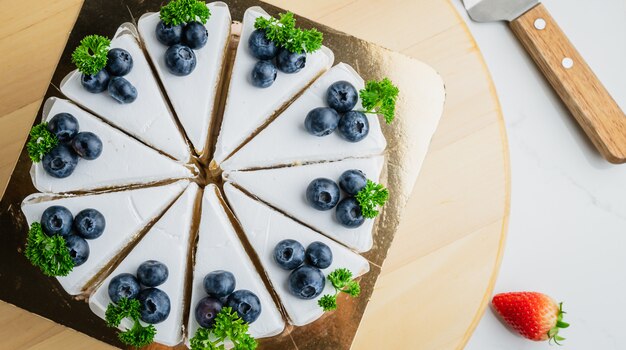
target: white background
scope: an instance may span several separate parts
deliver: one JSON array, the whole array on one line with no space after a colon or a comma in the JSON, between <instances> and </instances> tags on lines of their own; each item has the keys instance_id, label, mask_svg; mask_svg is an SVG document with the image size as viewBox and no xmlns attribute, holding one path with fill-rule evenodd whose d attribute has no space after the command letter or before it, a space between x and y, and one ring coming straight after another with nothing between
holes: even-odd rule
<instances>
[{"instance_id":1,"label":"white background","mask_svg":"<svg viewBox=\"0 0 626 350\"><path fill-rule=\"evenodd\" d=\"M565 303L566 319L572 326L561 333L567 339L561 349L601 350L626 349L626 165L611 165L600 157L510 31L505 23L471 23L459 0L453 0L462 17L466 20L484 56L495 83L502 106L509 140L512 174L512 201L510 222L504 257L494 292L517 291L542 291ZM622 108L626 111L626 0L545 0L544 4ZM502 326L488 308L466 349L483 350L548 349L548 344L528 341L514 335Z\"/></svg>"}]
</instances>

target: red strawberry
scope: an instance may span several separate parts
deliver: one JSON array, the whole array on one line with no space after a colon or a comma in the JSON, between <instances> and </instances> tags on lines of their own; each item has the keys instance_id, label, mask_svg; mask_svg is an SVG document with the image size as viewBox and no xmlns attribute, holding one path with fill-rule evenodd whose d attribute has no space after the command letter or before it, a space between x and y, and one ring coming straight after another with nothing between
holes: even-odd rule
<instances>
[{"instance_id":1,"label":"red strawberry","mask_svg":"<svg viewBox=\"0 0 626 350\"><path fill-rule=\"evenodd\" d=\"M563 314L562 307L562 303L557 304L554 300L545 294L534 292L512 292L498 294L493 297L492 305L495 310L504 321L521 335L528 339L536 341L553 340L556 344L565 339L558 335L559 329L569 327L568 323L562 321Z\"/></svg>"}]
</instances>

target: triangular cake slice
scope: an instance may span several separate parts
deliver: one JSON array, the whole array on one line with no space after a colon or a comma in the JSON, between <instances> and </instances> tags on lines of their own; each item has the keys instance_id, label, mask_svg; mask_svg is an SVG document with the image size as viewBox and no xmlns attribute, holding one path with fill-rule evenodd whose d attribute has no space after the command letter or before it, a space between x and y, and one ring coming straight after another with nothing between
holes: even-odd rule
<instances>
[{"instance_id":1,"label":"triangular cake slice","mask_svg":"<svg viewBox=\"0 0 626 350\"><path fill-rule=\"evenodd\" d=\"M30 171L33 184L39 191L59 193L75 191L83 191L132 185L153 183L172 179L191 178L195 176L189 168L154 150L90 114L67 100L51 97L45 102L42 121L46 122L59 113L68 113L72 115L79 121L79 132L88 131L94 133L100 138L103 144L102 152L99 157L93 160L87 160L80 158L73 173L65 178L57 178L50 175L45 171L41 162L33 164Z\"/></svg>"},{"instance_id":2,"label":"triangular cake slice","mask_svg":"<svg viewBox=\"0 0 626 350\"><path fill-rule=\"evenodd\" d=\"M250 52L248 43L250 35L255 29L254 24L257 17L270 17L261 7L251 7L246 10L242 24L242 31L233 67L221 128L217 142L214 157L214 164L218 166L226 159L245 141L250 137L261 127L278 111L288 104L306 87L321 74L332 66L334 59L332 51L324 46L313 53L307 54L305 67L297 73L288 74L278 71L276 79L270 87L260 88L252 85L250 76L254 66L259 61Z\"/></svg>"},{"instance_id":3,"label":"triangular cake slice","mask_svg":"<svg viewBox=\"0 0 626 350\"><path fill-rule=\"evenodd\" d=\"M187 343L194 335L199 326L194 315L196 306L201 299L207 296L203 286L203 281L206 275L212 271L221 270L229 271L234 275L236 282L235 290L246 289L256 294L261 304L261 312L258 319L249 325L249 334L255 338L269 337L278 334L283 330L285 325L281 315L254 266L241 244L227 212L223 201L215 185L208 185L205 189L202 201L202 211L199 232L199 236L196 249L188 329Z\"/></svg>"},{"instance_id":4,"label":"triangular cake slice","mask_svg":"<svg viewBox=\"0 0 626 350\"><path fill-rule=\"evenodd\" d=\"M152 147L182 162L188 162L190 158L189 148L176 123L140 46L136 29L132 24L126 23L120 26L111 42L110 49L121 48L129 52L133 60L133 68L124 78L130 82L137 90L137 97L134 102L123 104L117 102L106 91L99 93L88 92L81 84L82 73L77 70L73 71L66 76L61 83L60 89L67 97L103 119Z\"/></svg>"},{"instance_id":5,"label":"triangular cake slice","mask_svg":"<svg viewBox=\"0 0 626 350\"><path fill-rule=\"evenodd\" d=\"M106 224L105 229L101 236L95 239L88 240L90 251L88 259L81 265L75 266L68 276L56 277L62 287L71 295L82 294L91 282L95 282L94 278L131 242L140 234L145 227L162 214L165 210L182 192L188 184L186 179L167 185L140 189L75 196L62 196L37 193L26 197L22 203L21 207L29 226L35 222L40 222L43 212L51 206L62 206L66 208L75 216L84 209L96 209L104 216Z\"/></svg>"},{"instance_id":6,"label":"triangular cake slice","mask_svg":"<svg viewBox=\"0 0 626 350\"><path fill-rule=\"evenodd\" d=\"M333 256L331 265L321 271L326 275L338 268L346 268L352 272L355 277L361 276L369 271L369 264L364 258L339 244L302 225L245 194L228 182L224 187L225 194L229 203L249 241L256 252L262 264L292 323L297 326L302 326L312 322L322 316L323 312L317 301L325 294L335 294L332 284L327 281L324 290L320 296L309 300L305 300L295 297L288 289L287 282L291 272L280 267L274 259L273 253L274 249L279 242L286 239L293 239L302 244L305 248L314 242L321 242L325 244L331 249Z\"/></svg>"},{"instance_id":7,"label":"triangular cake slice","mask_svg":"<svg viewBox=\"0 0 626 350\"><path fill-rule=\"evenodd\" d=\"M386 147L386 141L381 129L378 116L368 114L370 132L361 142L349 142L342 138L338 131L323 137L317 137L307 132L303 124L308 112L317 107L327 107L326 94L329 86L338 81L348 81L358 90L364 89L364 81L352 67L344 63L339 63L319 78L299 97L269 125L222 164L221 168L225 171L267 167L325 161L339 160L351 157L362 157L382 154ZM360 99L354 109L362 110Z\"/></svg>"},{"instance_id":8,"label":"triangular cake slice","mask_svg":"<svg viewBox=\"0 0 626 350\"><path fill-rule=\"evenodd\" d=\"M327 178L337 182L343 172L353 169L361 170L370 181L378 182L384 162L384 155L368 158L348 159L335 162L329 162L298 166L251 171L236 171L225 173L226 180L234 183L262 201L331 238L338 241L359 252L369 251L373 244L372 231L375 219L367 219L359 228L346 228L339 223L335 216L335 209L324 211L317 210L308 204L305 195L307 187L315 178Z\"/></svg>"},{"instance_id":9,"label":"triangular cake slice","mask_svg":"<svg viewBox=\"0 0 626 350\"><path fill-rule=\"evenodd\" d=\"M108 292L108 287L111 279L122 273L129 273L135 275L140 264L148 260L156 260L166 265L168 270L168 276L165 282L157 287L168 295L171 305L170 313L164 321L153 325L156 329L155 342L170 346L175 346L182 342L183 336L182 331L184 314L186 277L187 273L189 246L193 227L193 219L197 206L200 188L193 182L156 223L126 257L104 281L89 299L89 306L94 313L104 319L106 310L111 301ZM127 317L120 325L120 329L124 330L133 326ZM147 325L142 320L142 325Z\"/></svg>"},{"instance_id":10,"label":"triangular cake slice","mask_svg":"<svg viewBox=\"0 0 626 350\"><path fill-rule=\"evenodd\" d=\"M220 2L214 2L207 4L211 14L205 26L208 33L208 41L204 47L194 50L197 64L192 73L187 76L176 76L169 71L165 63L165 53L168 47L157 40L155 29L160 20L159 13L148 13L141 17L138 23L138 29L147 52L171 102L177 116L197 154L202 156L207 146L210 125L217 106L216 101L216 94L218 90L225 54L230 36L231 18L227 4Z\"/></svg>"}]
</instances>

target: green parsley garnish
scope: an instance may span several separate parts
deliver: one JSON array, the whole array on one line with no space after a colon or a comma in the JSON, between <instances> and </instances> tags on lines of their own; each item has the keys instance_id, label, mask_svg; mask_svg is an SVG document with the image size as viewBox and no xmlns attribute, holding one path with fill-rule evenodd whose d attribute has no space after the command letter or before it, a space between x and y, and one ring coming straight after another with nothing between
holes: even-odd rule
<instances>
[{"instance_id":1,"label":"green parsley garnish","mask_svg":"<svg viewBox=\"0 0 626 350\"><path fill-rule=\"evenodd\" d=\"M328 279L335 289L335 295L327 294L321 297L318 301L318 305L325 311L329 311L337 309L337 297L338 293L342 292L354 297L358 297L361 291L359 283L352 279L352 272L345 268L340 268L335 270L328 275Z\"/></svg>"},{"instance_id":2,"label":"green parsley garnish","mask_svg":"<svg viewBox=\"0 0 626 350\"><path fill-rule=\"evenodd\" d=\"M267 38L272 41L277 45L283 47L293 53L312 52L316 51L321 48L323 39L323 34L316 29L303 30L294 26L296 21L292 12L280 13L278 19L272 17L266 18L262 16L257 18L254 24L255 28L264 30Z\"/></svg>"},{"instance_id":3,"label":"green parsley garnish","mask_svg":"<svg viewBox=\"0 0 626 350\"><path fill-rule=\"evenodd\" d=\"M105 67L107 63L107 58L110 42L108 38L98 35L89 35L82 39L79 46L73 51L71 58L73 62L81 73L88 75L93 75L97 73Z\"/></svg>"},{"instance_id":4,"label":"green parsley garnish","mask_svg":"<svg viewBox=\"0 0 626 350\"><path fill-rule=\"evenodd\" d=\"M395 107L397 98L400 90L387 78L380 81L368 81L366 84L365 89L360 90L360 97L362 101L362 105L366 113L371 113L382 114L387 124L389 124L395 119Z\"/></svg>"},{"instance_id":5,"label":"green parsley garnish","mask_svg":"<svg viewBox=\"0 0 626 350\"><path fill-rule=\"evenodd\" d=\"M380 213L376 208L385 204L389 197L389 191L381 184L376 183L368 179L365 187L357 193L355 197L361 207L362 215L366 218L374 218Z\"/></svg>"},{"instance_id":6,"label":"green parsley garnish","mask_svg":"<svg viewBox=\"0 0 626 350\"><path fill-rule=\"evenodd\" d=\"M248 334L248 324L239 317L238 314L229 307L223 307L215 319L215 323L212 329L200 328L196 331L194 337L190 339L191 350L221 350L225 349L225 344L229 339L233 344L235 350L252 350L256 349L258 345L255 339Z\"/></svg>"},{"instance_id":7,"label":"green parsley garnish","mask_svg":"<svg viewBox=\"0 0 626 350\"><path fill-rule=\"evenodd\" d=\"M123 298L118 301L117 305L113 303L109 304L105 313L105 320L108 327L118 327L121 322L124 318L131 318L134 322L133 327L117 334L119 339L124 344L136 347L142 347L152 343L156 332L155 327L151 324L145 327L139 322L140 316L140 304L138 300L134 299Z\"/></svg>"},{"instance_id":8,"label":"green parsley garnish","mask_svg":"<svg viewBox=\"0 0 626 350\"><path fill-rule=\"evenodd\" d=\"M25 255L30 262L35 266L40 268L43 273L48 276L66 276L73 270L74 263L70 255L65 241L63 237L59 235L55 235L51 237L45 234L40 223L34 221L29 230L26 244Z\"/></svg>"},{"instance_id":9,"label":"green parsley garnish","mask_svg":"<svg viewBox=\"0 0 626 350\"><path fill-rule=\"evenodd\" d=\"M160 15L161 20L167 25L177 26L178 25L195 21L200 22L205 25L211 14L209 9L203 1L191 0L174 0L161 8Z\"/></svg>"},{"instance_id":10,"label":"green parsley garnish","mask_svg":"<svg viewBox=\"0 0 626 350\"><path fill-rule=\"evenodd\" d=\"M35 163L40 162L44 155L51 151L58 143L58 138L47 129L47 123L43 121L43 123L36 125L31 129L30 134L30 138L26 146L30 159Z\"/></svg>"}]
</instances>

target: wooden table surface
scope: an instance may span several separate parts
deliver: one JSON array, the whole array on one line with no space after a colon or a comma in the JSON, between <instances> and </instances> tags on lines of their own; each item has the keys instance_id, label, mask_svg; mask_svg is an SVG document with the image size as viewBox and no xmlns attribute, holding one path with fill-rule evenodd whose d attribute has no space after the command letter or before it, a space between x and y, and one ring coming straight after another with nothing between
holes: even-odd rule
<instances>
[{"instance_id":1,"label":"wooden table surface","mask_svg":"<svg viewBox=\"0 0 626 350\"><path fill-rule=\"evenodd\" d=\"M479 51L464 24L449 2L458 0L271 0L269 2L337 29L427 62L442 75L446 83L447 97L444 115L403 220L382 271L354 344L353 349L459 349L466 343L488 303L501 258L509 211L510 183L506 136L499 106L492 83ZM82 0L0 0L0 161L0 194L4 190L62 50L80 8ZM0 301L0 349L106 349L110 347L84 335Z\"/></svg>"}]
</instances>

